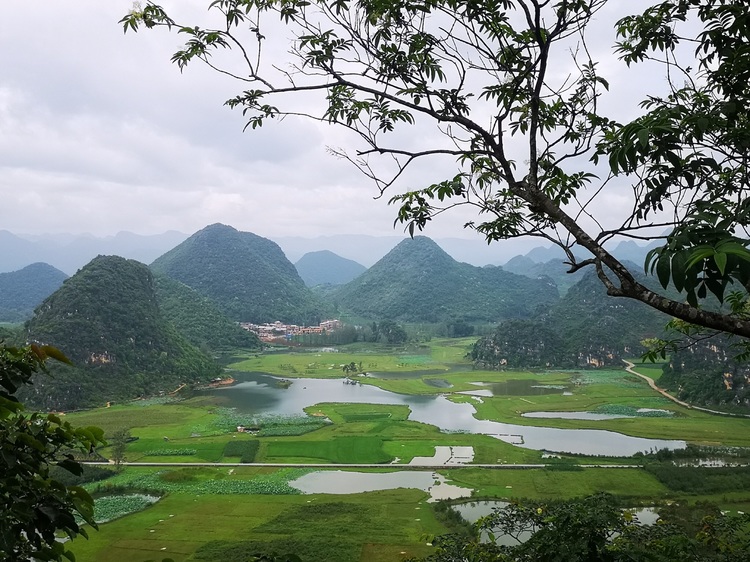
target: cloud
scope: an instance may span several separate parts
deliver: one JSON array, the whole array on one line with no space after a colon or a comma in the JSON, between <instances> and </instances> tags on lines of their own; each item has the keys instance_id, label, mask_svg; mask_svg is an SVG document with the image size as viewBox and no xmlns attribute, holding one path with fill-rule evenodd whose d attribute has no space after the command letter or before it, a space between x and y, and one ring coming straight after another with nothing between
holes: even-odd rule
<instances>
[{"instance_id":1,"label":"cloud","mask_svg":"<svg viewBox=\"0 0 750 562\"><path fill-rule=\"evenodd\" d=\"M244 134L242 113L223 106L223 101L241 91L243 84L195 64L181 74L169 58L185 38L158 30L125 35L117 21L130 7L130 1L81 0L40 4L23 0L4 0L0 34L0 52L14 54L5 60L0 85L0 227L18 232L89 232L101 235L126 230L147 234L173 229L189 233L215 221L267 236L361 233L392 234L395 209L386 204L393 192L378 200L375 185L348 163L330 155L326 147L343 148L353 154L360 145L358 138L338 127L293 117ZM415 189L452 176L457 171L454 157L431 158L404 173L399 189ZM393 145L421 148L435 145L434 123L420 123L391 134ZM477 217L471 211L461 210L436 220L426 234L433 236L473 236L462 231L462 224ZM612 39L611 26L594 47L615 85L633 95L608 47ZM185 21L206 22L206 0L174 0L164 5ZM282 40L264 54L276 62L288 47L288 32L272 29ZM310 111L322 99L300 98L299 111ZM616 15L602 12L599 17L610 26ZM388 161L372 159L377 169L386 170ZM621 204L619 192L604 205ZM517 147L519 162L524 161L523 147Z\"/></svg>"}]
</instances>

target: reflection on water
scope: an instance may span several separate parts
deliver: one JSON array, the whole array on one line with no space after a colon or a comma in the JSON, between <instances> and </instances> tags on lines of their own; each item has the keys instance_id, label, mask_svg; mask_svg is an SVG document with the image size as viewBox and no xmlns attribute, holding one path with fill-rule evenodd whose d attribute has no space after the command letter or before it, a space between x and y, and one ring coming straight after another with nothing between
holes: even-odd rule
<instances>
[{"instance_id":1,"label":"reflection on water","mask_svg":"<svg viewBox=\"0 0 750 562\"><path fill-rule=\"evenodd\" d=\"M349 494L400 488L415 488L431 493L428 502L434 502L439 500L464 498L471 495L472 490L453 485L447 484L445 477L435 472L427 471L403 471L383 473L366 473L346 471L319 471L306 474L288 484L306 494Z\"/></svg>"},{"instance_id":2,"label":"reflection on water","mask_svg":"<svg viewBox=\"0 0 750 562\"><path fill-rule=\"evenodd\" d=\"M455 403L442 396L405 395L391 392L367 384L359 385L343 384L342 379L297 379L287 388L278 388L278 378L262 373L236 373L238 383L231 386L201 390L197 394L219 397L222 404L246 413L261 414L300 415L305 407L321 403L361 403L406 405L411 409L410 420L431 424L447 431L489 435L529 449L597 455L628 456L641 452L666 448L674 449L686 447L685 441L636 438L609 431L581 429L562 429L520 425L475 419L475 407L469 403Z\"/></svg>"}]
</instances>

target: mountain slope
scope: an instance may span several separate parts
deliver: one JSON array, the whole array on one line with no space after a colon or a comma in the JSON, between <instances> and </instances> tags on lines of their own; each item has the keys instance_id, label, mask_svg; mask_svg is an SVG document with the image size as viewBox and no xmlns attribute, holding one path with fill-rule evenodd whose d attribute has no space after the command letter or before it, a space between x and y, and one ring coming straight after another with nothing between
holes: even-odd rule
<instances>
[{"instance_id":1,"label":"mountain slope","mask_svg":"<svg viewBox=\"0 0 750 562\"><path fill-rule=\"evenodd\" d=\"M627 299L609 297L594 270L586 272L578 283L571 287L562 299L547 311L521 324L504 323L498 327L495 333L478 341L472 353L473 360L489 366L540 367L617 366L622 365L621 357L641 355L640 341L645 338L661 336L668 317L642 303ZM641 282L646 283L646 278L639 278Z\"/></svg>"},{"instance_id":2,"label":"mountain slope","mask_svg":"<svg viewBox=\"0 0 750 562\"><path fill-rule=\"evenodd\" d=\"M497 267L480 268L455 261L434 242L425 236L403 241L383 258L355 280L331 293L331 297L341 309L366 318L387 319L409 322L440 322L459 318L471 322L492 322L504 319L529 316L538 305L549 305L558 299L557 288L546 280L533 280L507 272Z\"/></svg>"},{"instance_id":3,"label":"mountain slope","mask_svg":"<svg viewBox=\"0 0 750 562\"><path fill-rule=\"evenodd\" d=\"M6 273L0 273L0 322L21 322L31 317L36 306L60 287L67 277L65 273L45 263L34 263L14 272Z\"/></svg>"},{"instance_id":4,"label":"mountain slope","mask_svg":"<svg viewBox=\"0 0 750 562\"><path fill-rule=\"evenodd\" d=\"M364 266L352 260L347 259L327 250L310 252L302 256L295 264L298 273L308 287L312 287L323 284L334 285L342 285L351 281L367 270Z\"/></svg>"},{"instance_id":5,"label":"mountain slope","mask_svg":"<svg viewBox=\"0 0 750 562\"><path fill-rule=\"evenodd\" d=\"M232 320L260 323L278 320L291 323L310 324L319 322L326 309L305 285L291 262L287 259L276 243L251 233L238 231L230 226L215 224L201 230L176 247L160 257L151 264L152 270L181 282L214 301L220 310Z\"/></svg>"},{"instance_id":6,"label":"mountain slope","mask_svg":"<svg viewBox=\"0 0 750 562\"><path fill-rule=\"evenodd\" d=\"M536 262L525 256L517 256L512 259L502 266L504 270L531 278L548 277L556 284L562 296L583 277L585 270L581 269L573 273L568 273L570 266L566 265L562 259L553 259L542 263Z\"/></svg>"},{"instance_id":7,"label":"mountain slope","mask_svg":"<svg viewBox=\"0 0 750 562\"><path fill-rule=\"evenodd\" d=\"M209 379L217 375L219 370L212 360L192 346L162 315L158 305L151 272L144 264L115 256L99 256L68 280L39 306L27 325L28 339L53 345L61 349L73 362L75 367L53 366L53 377L40 377L30 391L29 401L36 406L48 408L74 408L112 400L129 398L162 390L174 390L179 384Z\"/></svg>"},{"instance_id":8,"label":"mountain slope","mask_svg":"<svg viewBox=\"0 0 750 562\"><path fill-rule=\"evenodd\" d=\"M154 279L156 294L160 309L166 319L171 323L194 345L202 349L217 351L240 347L245 348L260 348L260 341L256 334L243 329L219 311L213 301L199 294L188 286L162 275L155 275Z\"/></svg>"}]
</instances>

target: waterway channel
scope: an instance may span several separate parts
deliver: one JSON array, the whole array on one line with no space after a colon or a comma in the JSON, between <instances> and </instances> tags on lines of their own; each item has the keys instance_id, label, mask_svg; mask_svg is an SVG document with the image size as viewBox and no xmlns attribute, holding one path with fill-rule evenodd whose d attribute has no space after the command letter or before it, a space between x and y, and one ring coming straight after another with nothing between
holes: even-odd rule
<instances>
[{"instance_id":1,"label":"waterway channel","mask_svg":"<svg viewBox=\"0 0 750 562\"><path fill-rule=\"evenodd\" d=\"M216 397L222 405L235 408L241 412L261 415L266 414L295 415L303 414L303 409L323 402L386 404L406 405L411 409L410 420L434 425L447 432L462 432L488 435L524 448L554 452L565 452L591 455L624 456L665 448L675 449L686 447L685 441L638 438L604 430L578 429L562 429L538 426L517 425L474 418L475 407L468 403L453 403L443 395L424 396L399 394L365 384L343 384L342 379L294 379L292 384L286 388L278 387L279 378L263 373L235 373L236 384L230 386L201 390L200 394Z\"/></svg>"}]
</instances>

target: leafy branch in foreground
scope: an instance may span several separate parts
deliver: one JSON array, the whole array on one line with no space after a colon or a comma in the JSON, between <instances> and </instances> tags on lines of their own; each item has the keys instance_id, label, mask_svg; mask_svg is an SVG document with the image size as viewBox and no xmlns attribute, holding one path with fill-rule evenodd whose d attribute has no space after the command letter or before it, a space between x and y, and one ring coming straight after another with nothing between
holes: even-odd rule
<instances>
[{"instance_id":1,"label":"leafy branch in foreground","mask_svg":"<svg viewBox=\"0 0 750 562\"><path fill-rule=\"evenodd\" d=\"M625 108L629 100L618 99L594 56L593 42L604 36L597 17L605 9L630 5L602 0L539 2L535 0L414 0L215 0L208 5L222 21L217 29L181 24L152 2L121 19L125 31L163 27L176 30L188 39L172 59L181 70L198 61L237 81L243 90L225 103L241 110L250 129L285 116L304 117L348 129L361 144L354 153L338 148L331 152L352 162L375 183L380 194L397 188L390 201L398 206L397 220L411 233L424 229L435 216L458 206L470 206L479 220L466 223L491 241L532 235L558 245L565 253L571 271L592 266L611 296L635 299L683 321L750 338L750 318L700 305L711 294L721 302L728 291L744 291L750 280L750 252L747 241L750 133L750 17L745 0L673 0L658 2L635 15L623 11L610 36L625 73L647 61L651 71L640 107ZM686 295L683 300L645 286L608 249L611 242L626 239L661 241L662 246L650 255L646 268L656 273L664 288L671 283ZM448 178L433 178L436 162L456 162ZM419 171L425 185L410 186L407 171ZM625 111L605 114L603 100ZM413 141L402 135L410 126L420 134ZM664 80L654 79L653 69L662 69ZM638 115L629 121L618 122L619 115ZM287 51L286 60L266 56Z\"/></svg>"},{"instance_id":2,"label":"leafy branch in foreground","mask_svg":"<svg viewBox=\"0 0 750 562\"><path fill-rule=\"evenodd\" d=\"M68 359L58 350L50 346L7 347L0 342L0 558L10 560L75 560L74 556L56 536L61 532L69 538L88 534L76 520L76 514L93 527L97 528L93 516L93 500L85 490L78 486L67 486L50 476L51 467L58 466L76 475L81 475L83 468L75 459L75 451L89 453L98 445L104 443L102 430L94 427L74 428L54 414L27 413L14 394L22 387L29 384L34 374L46 372L45 363L49 358L68 363Z\"/></svg>"}]
</instances>

